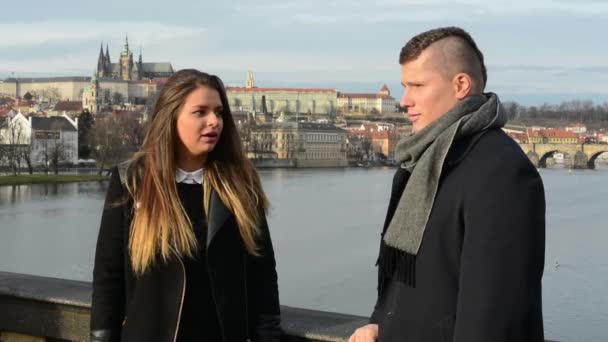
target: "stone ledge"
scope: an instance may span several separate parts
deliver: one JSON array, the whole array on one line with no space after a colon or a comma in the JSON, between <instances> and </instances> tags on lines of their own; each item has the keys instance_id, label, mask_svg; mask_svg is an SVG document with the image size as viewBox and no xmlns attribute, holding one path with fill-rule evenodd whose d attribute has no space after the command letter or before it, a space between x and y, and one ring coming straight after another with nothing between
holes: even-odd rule
<instances>
[{"instance_id":1,"label":"stone ledge","mask_svg":"<svg viewBox=\"0 0 608 342\"><path fill-rule=\"evenodd\" d=\"M0 342L88 341L91 297L91 283L85 282L4 272L0 272ZM366 317L281 306L282 324L285 335L284 342L346 342L354 330L368 322ZM32 336L42 336L46 339L38 339Z\"/></svg>"}]
</instances>

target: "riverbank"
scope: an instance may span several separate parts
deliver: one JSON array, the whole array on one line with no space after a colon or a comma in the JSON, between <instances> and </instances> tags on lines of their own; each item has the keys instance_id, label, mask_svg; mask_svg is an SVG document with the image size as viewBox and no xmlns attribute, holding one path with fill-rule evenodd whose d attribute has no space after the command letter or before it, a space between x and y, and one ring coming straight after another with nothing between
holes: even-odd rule
<instances>
[{"instance_id":1,"label":"riverbank","mask_svg":"<svg viewBox=\"0 0 608 342\"><path fill-rule=\"evenodd\" d=\"M35 174L31 175L29 174L23 175L16 175L18 176L8 175L4 175L0 176L0 186L12 185L35 184L53 184L75 182L97 181L110 179L106 176L93 175L61 174L56 175L54 174Z\"/></svg>"}]
</instances>

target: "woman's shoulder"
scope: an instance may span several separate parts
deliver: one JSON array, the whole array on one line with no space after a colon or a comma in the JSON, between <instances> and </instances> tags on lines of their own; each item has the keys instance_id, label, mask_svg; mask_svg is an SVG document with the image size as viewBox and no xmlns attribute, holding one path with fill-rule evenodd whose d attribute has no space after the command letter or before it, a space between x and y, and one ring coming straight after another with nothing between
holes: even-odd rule
<instances>
[{"instance_id":1,"label":"woman's shoulder","mask_svg":"<svg viewBox=\"0 0 608 342\"><path fill-rule=\"evenodd\" d=\"M134 174L138 176L142 175L143 169L143 159L141 158L136 160L128 160L118 164L114 168L113 172L117 173L121 184L124 185Z\"/></svg>"}]
</instances>

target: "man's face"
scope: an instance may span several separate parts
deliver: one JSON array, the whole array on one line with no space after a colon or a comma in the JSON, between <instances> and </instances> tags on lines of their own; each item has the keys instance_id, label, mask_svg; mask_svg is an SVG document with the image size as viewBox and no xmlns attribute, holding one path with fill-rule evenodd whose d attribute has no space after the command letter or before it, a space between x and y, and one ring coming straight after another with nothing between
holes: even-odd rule
<instances>
[{"instance_id":1,"label":"man's face","mask_svg":"<svg viewBox=\"0 0 608 342\"><path fill-rule=\"evenodd\" d=\"M407 114L409 119L412 123L414 132L419 132L431 123L436 120L456 105L458 101L456 94L456 89L453 84L452 80L448 78L436 61L441 59L433 58L433 51L430 49L425 49L417 59L405 63L401 65L401 79L402 83L406 88L400 102L400 105L407 108Z\"/></svg>"}]
</instances>

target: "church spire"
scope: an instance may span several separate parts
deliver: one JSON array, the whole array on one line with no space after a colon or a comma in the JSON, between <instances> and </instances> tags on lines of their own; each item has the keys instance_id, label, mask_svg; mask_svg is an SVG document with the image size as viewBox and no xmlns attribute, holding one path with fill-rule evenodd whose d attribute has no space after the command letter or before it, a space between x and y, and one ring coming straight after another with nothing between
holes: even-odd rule
<instances>
[{"instance_id":1,"label":"church spire","mask_svg":"<svg viewBox=\"0 0 608 342\"><path fill-rule=\"evenodd\" d=\"M103 42L101 42L100 50L98 58L97 68L97 72L98 76L103 77L105 72L106 62L105 57L103 53Z\"/></svg>"},{"instance_id":2,"label":"church spire","mask_svg":"<svg viewBox=\"0 0 608 342\"><path fill-rule=\"evenodd\" d=\"M128 39L128 35L125 36L125 41L122 53L120 54L123 56L129 56L130 54Z\"/></svg>"},{"instance_id":3,"label":"church spire","mask_svg":"<svg viewBox=\"0 0 608 342\"><path fill-rule=\"evenodd\" d=\"M139 56L138 61L141 65L142 62L142 50L141 45L139 51Z\"/></svg>"},{"instance_id":4,"label":"church spire","mask_svg":"<svg viewBox=\"0 0 608 342\"><path fill-rule=\"evenodd\" d=\"M101 42L100 50L98 58L98 65L101 61L102 64L104 61L103 44L103 42Z\"/></svg>"},{"instance_id":5,"label":"church spire","mask_svg":"<svg viewBox=\"0 0 608 342\"><path fill-rule=\"evenodd\" d=\"M109 51L109 47L107 43L106 46L106 50L105 55L106 61L107 63L111 63Z\"/></svg>"}]
</instances>

